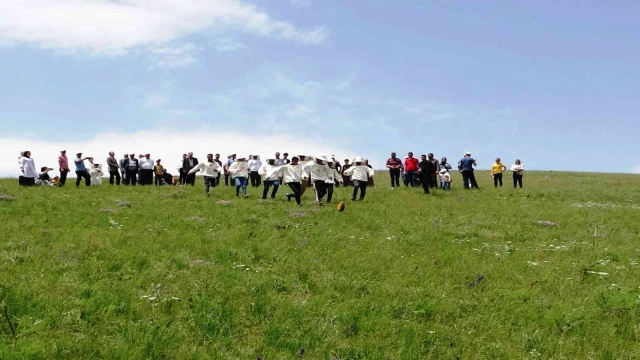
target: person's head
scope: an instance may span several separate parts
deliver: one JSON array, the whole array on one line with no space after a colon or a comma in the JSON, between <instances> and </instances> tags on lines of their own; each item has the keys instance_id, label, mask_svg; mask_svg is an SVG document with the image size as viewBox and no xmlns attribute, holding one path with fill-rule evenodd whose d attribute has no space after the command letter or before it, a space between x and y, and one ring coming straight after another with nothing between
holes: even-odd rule
<instances>
[{"instance_id":1,"label":"person's head","mask_svg":"<svg viewBox=\"0 0 640 360\"><path fill-rule=\"evenodd\" d=\"M237 157L237 155L236 154L232 154L231 157L231 159L235 160Z\"/></svg>"},{"instance_id":2,"label":"person's head","mask_svg":"<svg viewBox=\"0 0 640 360\"><path fill-rule=\"evenodd\" d=\"M150 159L150 154L145 154L145 158L148 159Z\"/></svg>"},{"instance_id":3,"label":"person's head","mask_svg":"<svg viewBox=\"0 0 640 360\"><path fill-rule=\"evenodd\" d=\"M423 161L427 159L427 156L423 154L421 156L421 160L423 160Z\"/></svg>"},{"instance_id":4,"label":"person's head","mask_svg":"<svg viewBox=\"0 0 640 360\"><path fill-rule=\"evenodd\" d=\"M187 158L187 154L184 154L182 155L183 159Z\"/></svg>"},{"instance_id":5,"label":"person's head","mask_svg":"<svg viewBox=\"0 0 640 360\"><path fill-rule=\"evenodd\" d=\"M193 153L191 152L188 153L188 157L189 159L193 158Z\"/></svg>"},{"instance_id":6,"label":"person's head","mask_svg":"<svg viewBox=\"0 0 640 360\"><path fill-rule=\"evenodd\" d=\"M284 159L287 159L289 155L288 153L284 153L283 156Z\"/></svg>"},{"instance_id":7,"label":"person's head","mask_svg":"<svg viewBox=\"0 0 640 360\"><path fill-rule=\"evenodd\" d=\"M330 168L334 168L335 166L335 160L331 159L329 159L327 163L327 164Z\"/></svg>"},{"instance_id":8,"label":"person's head","mask_svg":"<svg viewBox=\"0 0 640 360\"><path fill-rule=\"evenodd\" d=\"M208 154L207 156L207 160L210 162L213 161L213 154Z\"/></svg>"},{"instance_id":9,"label":"person's head","mask_svg":"<svg viewBox=\"0 0 640 360\"><path fill-rule=\"evenodd\" d=\"M219 160L220 156L220 154L215 154L215 159L218 160Z\"/></svg>"},{"instance_id":10,"label":"person's head","mask_svg":"<svg viewBox=\"0 0 640 360\"><path fill-rule=\"evenodd\" d=\"M133 154L130 154L130 158L133 159L135 159L135 154L131 153Z\"/></svg>"},{"instance_id":11,"label":"person's head","mask_svg":"<svg viewBox=\"0 0 640 360\"><path fill-rule=\"evenodd\" d=\"M81 158L82 157L82 153L80 152L76 154L77 158Z\"/></svg>"},{"instance_id":12,"label":"person's head","mask_svg":"<svg viewBox=\"0 0 640 360\"><path fill-rule=\"evenodd\" d=\"M157 159L159 160L156 160L156 164L160 165L161 161L161 159Z\"/></svg>"},{"instance_id":13,"label":"person's head","mask_svg":"<svg viewBox=\"0 0 640 360\"><path fill-rule=\"evenodd\" d=\"M246 161L246 157L242 156L239 157L238 158L237 156L236 161L241 162Z\"/></svg>"},{"instance_id":14,"label":"person's head","mask_svg":"<svg viewBox=\"0 0 640 360\"><path fill-rule=\"evenodd\" d=\"M447 159L448 158L444 157L441 159L441 163L446 164L447 163Z\"/></svg>"},{"instance_id":15,"label":"person's head","mask_svg":"<svg viewBox=\"0 0 640 360\"><path fill-rule=\"evenodd\" d=\"M275 163L275 159L268 159L267 162L269 165L274 165Z\"/></svg>"},{"instance_id":16,"label":"person's head","mask_svg":"<svg viewBox=\"0 0 640 360\"><path fill-rule=\"evenodd\" d=\"M500 158L496 158L495 162L497 163L495 164L500 164L501 163L501 159Z\"/></svg>"},{"instance_id":17,"label":"person's head","mask_svg":"<svg viewBox=\"0 0 640 360\"><path fill-rule=\"evenodd\" d=\"M471 157L471 152L465 152L464 155L464 157Z\"/></svg>"},{"instance_id":18,"label":"person's head","mask_svg":"<svg viewBox=\"0 0 640 360\"><path fill-rule=\"evenodd\" d=\"M140 154L139 156L139 160L140 159L144 158L144 155Z\"/></svg>"},{"instance_id":19,"label":"person's head","mask_svg":"<svg viewBox=\"0 0 640 360\"><path fill-rule=\"evenodd\" d=\"M128 154L124 154L124 158L127 158L128 156Z\"/></svg>"},{"instance_id":20,"label":"person's head","mask_svg":"<svg viewBox=\"0 0 640 360\"><path fill-rule=\"evenodd\" d=\"M62 150L60 151L61 155L66 155L66 150Z\"/></svg>"},{"instance_id":21,"label":"person's head","mask_svg":"<svg viewBox=\"0 0 640 360\"><path fill-rule=\"evenodd\" d=\"M365 165L368 165L369 164L368 159L365 159L364 162Z\"/></svg>"},{"instance_id":22,"label":"person's head","mask_svg":"<svg viewBox=\"0 0 640 360\"><path fill-rule=\"evenodd\" d=\"M41 167L41 172L44 172L48 170L48 167Z\"/></svg>"},{"instance_id":23,"label":"person's head","mask_svg":"<svg viewBox=\"0 0 640 360\"><path fill-rule=\"evenodd\" d=\"M251 157L253 160L257 160L258 159L258 155L252 155Z\"/></svg>"},{"instance_id":24,"label":"person's head","mask_svg":"<svg viewBox=\"0 0 640 360\"><path fill-rule=\"evenodd\" d=\"M408 158L413 158L413 153L411 152L408 153Z\"/></svg>"},{"instance_id":25,"label":"person's head","mask_svg":"<svg viewBox=\"0 0 640 360\"><path fill-rule=\"evenodd\" d=\"M430 160L433 159L434 155L433 153L428 153L428 157Z\"/></svg>"},{"instance_id":26,"label":"person's head","mask_svg":"<svg viewBox=\"0 0 640 360\"><path fill-rule=\"evenodd\" d=\"M299 161L305 161L307 157L306 155L298 155Z\"/></svg>"},{"instance_id":27,"label":"person's head","mask_svg":"<svg viewBox=\"0 0 640 360\"><path fill-rule=\"evenodd\" d=\"M112 157L116 156L115 155L115 154L112 150L110 153L109 151L109 156Z\"/></svg>"},{"instance_id":28,"label":"person's head","mask_svg":"<svg viewBox=\"0 0 640 360\"><path fill-rule=\"evenodd\" d=\"M299 158L295 156L293 158L292 156L291 163L293 165L297 165L299 160Z\"/></svg>"},{"instance_id":29,"label":"person's head","mask_svg":"<svg viewBox=\"0 0 640 360\"><path fill-rule=\"evenodd\" d=\"M102 166L99 164L94 164L93 167L95 168L99 168Z\"/></svg>"},{"instance_id":30,"label":"person's head","mask_svg":"<svg viewBox=\"0 0 640 360\"><path fill-rule=\"evenodd\" d=\"M30 158L31 154L31 152L29 151L24 151L23 154L24 157Z\"/></svg>"},{"instance_id":31,"label":"person's head","mask_svg":"<svg viewBox=\"0 0 640 360\"><path fill-rule=\"evenodd\" d=\"M350 160L349 162L349 159L344 159L344 164L349 164Z\"/></svg>"},{"instance_id":32,"label":"person's head","mask_svg":"<svg viewBox=\"0 0 640 360\"><path fill-rule=\"evenodd\" d=\"M521 163L520 159L516 159L515 162L516 165L521 165Z\"/></svg>"},{"instance_id":33,"label":"person's head","mask_svg":"<svg viewBox=\"0 0 640 360\"><path fill-rule=\"evenodd\" d=\"M396 158L397 154L394 152L391 153L391 158L394 159Z\"/></svg>"},{"instance_id":34,"label":"person's head","mask_svg":"<svg viewBox=\"0 0 640 360\"><path fill-rule=\"evenodd\" d=\"M280 153L278 152L275 153L275 158L278 159L280 158Z\"/></svg>"},{"instance_id":35,"label":"person's head","mask_svg":"<svg viewBox=\"0 0 640 360\"><path fill-rule=\"evenodd\" d=\"M320 164L320 165L324 164L324 160L322 158L318 157L315 160L316 164Z\"/></svg>"}]
</instances>

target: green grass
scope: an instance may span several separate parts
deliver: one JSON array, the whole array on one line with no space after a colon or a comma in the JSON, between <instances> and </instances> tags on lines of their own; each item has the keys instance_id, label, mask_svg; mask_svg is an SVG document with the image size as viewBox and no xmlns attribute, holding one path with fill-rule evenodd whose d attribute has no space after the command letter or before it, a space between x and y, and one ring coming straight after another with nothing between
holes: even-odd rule
<instances>
[{"instance_id":1,"label":"green grass","mask_svg":"<svg viewBox=\"0 0 640 360\"><path fill-rule=\"evenodd\" d=\"M19 337L14 346L9 326L3 315L0 324L0 359L247 359L293 359L303 347L308 359L640 359L640 175L527 172L524 189L492 188L488 174L479 172L480 191L464 191L456 173L453 191L425 196L417 189L389 189L386 174L380 172L364 203L347 203L346 212L306 205L300 208L283 200L258 201L258 190L250 188L251 199L236 199L230 187L215 188L212 198L204 198L202 187L176 187L18 188L15 180L0 180L0 192L18 198L14 201L0 201L0 298ZM335 198L347 201L350 190L339 188ZM536 224L540 219L556 222L555 228ZM307 217L290 216L293 211L304 211ZM215 204L220 199L231 200L231 205ZM130 202L130 208L117 205L120 200ZM312 194L306 193L304 201L309 205Z\"/></svg>"}]
</instances>

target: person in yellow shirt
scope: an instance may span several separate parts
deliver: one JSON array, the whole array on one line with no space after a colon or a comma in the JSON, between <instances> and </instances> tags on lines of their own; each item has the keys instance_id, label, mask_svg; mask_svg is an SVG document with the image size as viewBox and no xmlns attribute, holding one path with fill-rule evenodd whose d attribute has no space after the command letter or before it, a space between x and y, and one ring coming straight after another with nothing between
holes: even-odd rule
<instances>
[{"instance_id":1,"label":"person in yellow shirt","mask_svg":"<svg viewBox=\"0 0 640 360\"><path fill-rule=\"evenodd\" d=\"M491 171L491 175L494 181L494 187L498 188L498 183L501 188L503 185L502 177L502 173L507 170L507 167L502 163L500 158L497 158L492 166Z\"/></svg>"},{"instance_id":2,"label":"person in yellow shirt","mask_svg":"<svg viewBox=\"0 0 640 360\"><path fill-rule=\"evenodd\" d=\"M156 160L156 164L154 167L155 181L155 185L160 187L163 183L164 168L161 164L161 159L157 159L159 160Z\"/></svg>"}]
</instances>

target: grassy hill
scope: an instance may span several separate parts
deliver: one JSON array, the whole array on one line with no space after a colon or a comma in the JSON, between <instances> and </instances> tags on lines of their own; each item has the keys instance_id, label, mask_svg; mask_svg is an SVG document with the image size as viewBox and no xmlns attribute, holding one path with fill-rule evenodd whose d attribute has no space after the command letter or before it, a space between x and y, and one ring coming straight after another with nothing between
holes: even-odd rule
<instances>
[{"instance_id":1,"label":"grassy hill","mask_svg":"<svg viewBox=\"0 0 640 360\"><path fill-rule=\"evenodd\" d=\"M258 190L249 188L250 199L236 199L230 187L215 188L211 198L205 198L199 177L195 187L173 187L19 188L15 180L0 180L0 192L17 198L13 201L0 201L0 299L19 338L14 342L4 312L0 321L0 359L161 359L293 359L304 349L304 358L313 359L625 359L640 357L640 175L526 172L524 189L512 189L508 180L504 188L494 189L487 172L478 172L481 191L463 191L459 174L455 174L452 192L423 195L421 189L389 189L386 173L380 172L364 203L347 202L346 212L312 206L310 193L305 194L303 208L283 199L283 188L276 200L259 201ZM347 201L351 190L339 189L334 198ZM552 221L556 226L541 225L537 221ZM219 200L231 200L231 204L217 204Z\"/></svg>"}]
</instances>

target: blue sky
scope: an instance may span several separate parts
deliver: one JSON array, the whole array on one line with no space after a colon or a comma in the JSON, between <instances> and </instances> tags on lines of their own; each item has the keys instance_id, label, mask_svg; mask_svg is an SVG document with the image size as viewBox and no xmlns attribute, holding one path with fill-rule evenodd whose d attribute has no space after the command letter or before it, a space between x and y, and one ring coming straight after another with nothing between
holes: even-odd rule
<instances>
[{"instance_id":1,"label":"blue sky","mask_svg":"<svg viewBox=\"0 0 640 360\"><path fill-rule=\"evenodd\" d=\"M0 4L0 176L15 175L17 151L30 148L38 166L53 166L60 147L101 158L111 149L117 153L148 152L173 164L185 150L202 157L209 152L229 153L322 152L342 158L360 155L367 157L380 169L391 151L435 154L457 161L464 151L472 151L484 169L498 156L508 163L519 157L528 169L624 172L640 172L640 162L634 153L640 128L638 105L640 98L640 53L636 39L640 29L640 3L629 1L606 2L390 1L284 0L280 1L126 0L118 1L34 0Z\"/></svg>"}]
</instances>

